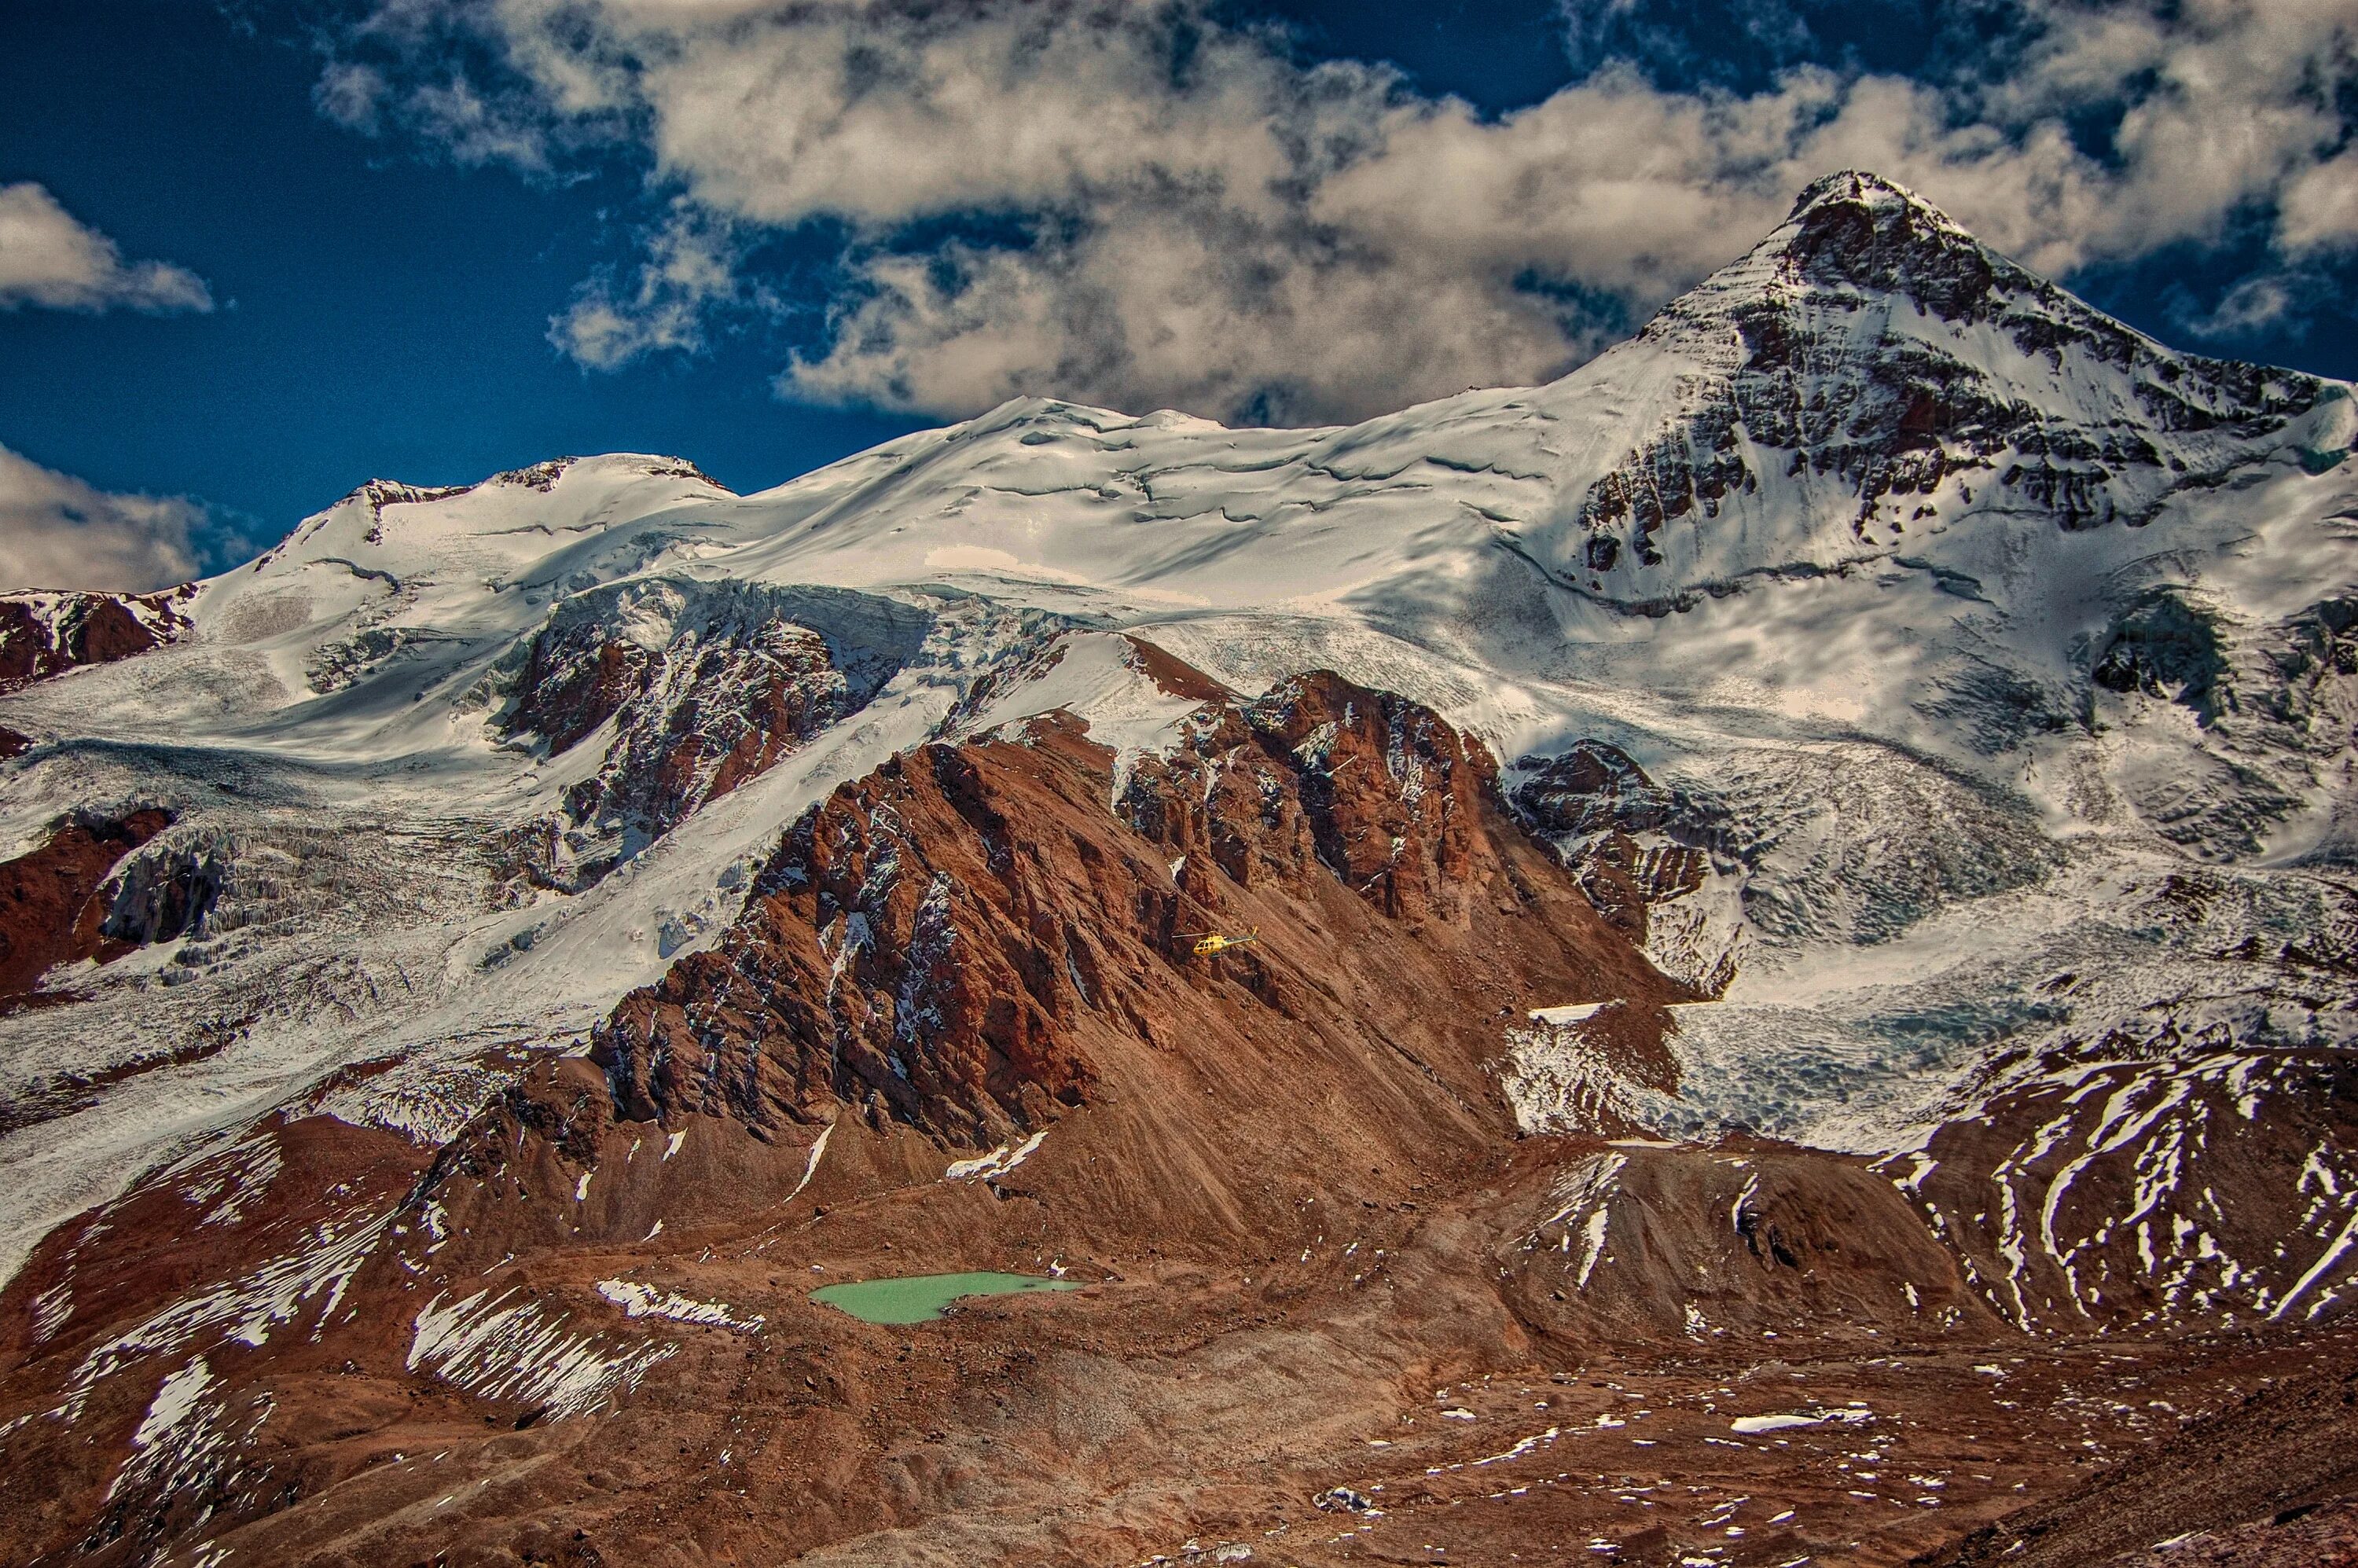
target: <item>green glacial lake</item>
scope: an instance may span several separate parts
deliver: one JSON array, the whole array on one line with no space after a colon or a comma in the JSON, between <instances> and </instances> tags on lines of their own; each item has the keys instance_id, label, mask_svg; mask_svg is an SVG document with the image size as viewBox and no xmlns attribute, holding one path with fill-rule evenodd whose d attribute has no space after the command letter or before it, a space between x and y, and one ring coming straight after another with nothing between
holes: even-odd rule
<instances>
[{"instance_id":1,"label":"green glacial lake","mask_svg":"<svg viewBox=\"0 0 2358 1568\"><path fill-rule=\"evenodd\" d=\"M964 1272L882 1279L827 1285L811 1292L812 1300L835 1307L871 1324L904 1325L938 1319L948 1305L960 1298L1037 1291L1071 1291L1082 1288L1078 1281L998 1272Z\"/></svg>"}]
</instances>

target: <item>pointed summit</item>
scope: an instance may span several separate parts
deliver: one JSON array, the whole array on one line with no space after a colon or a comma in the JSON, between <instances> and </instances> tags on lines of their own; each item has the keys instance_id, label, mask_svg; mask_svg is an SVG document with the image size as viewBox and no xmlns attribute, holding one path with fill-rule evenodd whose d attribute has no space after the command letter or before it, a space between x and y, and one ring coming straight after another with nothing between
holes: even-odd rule
<instances>
[{"instance_id":1,"label":"pointed summit","mask_svg":"<svg viewBox=\"0 0 2358 1568\"><path fill-rule=\"evenodd\" d=\"M1821 177L1802 189L1788 214L1788 222L1799 220L1811 210L1832 203L1910 211L1952 229L1957 226L1943 213L1909 189L1873 172L1860 169L1845 169Z\"/></svg>"},{"instance_id":2,"label":"pointed summit","mask_svg":"<svg viewBox=\"0 0 2358 1568\"><path fill-rule=\"evenodd\" d=\"M1581 504L1579 561L1595 591L1617 591L1643 603L1676 603L1699 582L1724 581L1767 566L1822 569L1944 530L1972 514L2048 517L2066 531L2149 521L2180 490L2216 484L2234 469L2309 437L2286 427L2330 396L2326 384L2308 375L2176 353L1988 248L1929 202L1876 174L1844 169L1805 187L1787 221L1747 254L1665 307L1637 337L1562 384L1585 397L1601 384L1661 389L1622 460L1591 484Z\"/></svg>"},{"instance_id":3,"label":"pointed summit","mask_svg":"<svg viewBox=\"0 0 2358 1568\"><path fill-rule=\"evenodd\" d=\"M1796 274L1814 285L1905 296L1921 310L1953 322L1985 318L1994 288L2002 285L2009 290L2051 290L2051 287L1991 252L1938 209L1893 181L1866 171L1845 170L1816 180L1801 191L1786 223L1767 243L1779 251Z\"/></svg>"}]
</instances>

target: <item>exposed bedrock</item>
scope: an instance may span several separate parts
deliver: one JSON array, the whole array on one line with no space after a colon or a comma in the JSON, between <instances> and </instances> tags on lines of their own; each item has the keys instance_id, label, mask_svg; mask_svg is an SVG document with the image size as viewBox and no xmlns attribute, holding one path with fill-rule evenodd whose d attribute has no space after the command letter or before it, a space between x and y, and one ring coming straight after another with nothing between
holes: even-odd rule
<instances>
[{"instance_id":1,"label":"exposed bedrock","mask_svg":"<svg viewBox=\"0 0 2358 1568\"><path fill-rule=\"evenodd\" d=\"M1141 648L1143 669L1194 703L1166 752L1117 752L1064 710L911 752L837 789L784 832L731 928L619 1005L583 1054L542 1061L438 1152L312 1115L271 1123L50 1236L5 1293L0 1546L33 1562L166 1563L210 1540L268 1562L793 1560L1104 1563L1205 1541L1285 1541L1286 1561L1342 1563L1361 1525L1396 1518L1410 1556L1444 1518L1475 1542L1498 1493L1497 1558L1605 1529L1611 1490L1546 1488L1580 1463L1757 1498L1744 1562L1838 1552L1872 1531L1889 1563L2014 1509L2023 1477L2057 1491L2073 1480L2018 1355L2049 1353L2051 1317L2017 1321L1963 1208L2002 1149L1934 1143L1931 1173L1741 1137L1669 1145L1606 1108L1559 1136L1521 1137L1498 1079L1504 1040L1531 1006L1589 1003L1612 1078L1676 1091L1667 1007L1696 993L1663 979L1505 803L1492 760L1425 708L1316 673L1246 701ZM860 1323L808 1296L819 1282L957 1269L1064 1271L1075 1292L977 1303L922 1329ZM1660 832L1650 783L1595 748L1555 767L1522 809L1564 833ZM1996 1140L2086 1108L2067 1139L2014 1163L2046 1179L2146 1102L2113 1093L2019 1107L1953 1135ZM1723 1516L1664 1513L1624 1560L1673 1562L1725 1534ZM1903 1441L1949 1512L1864 1492L1881 1454ZM2211 1111L2212 1172L2238 1158L2236 1081ZM150 845L161 887L202 840L185 826ZM2080 1171L2075 1193L2137 1178L2135 1153ZM1199 957L1198 933L1260 938Z\"/></svg>"},{"instance_id":2,"label":"exposed bedrock","mask_svg":"<svg viewBox=\"0 0 2358 1568\"><path fill-rule=\"evenodd\" d=\"M152 594L139 595L90 591L0 593L0 693L83 666L125 658L176 641L190 628L183 608L196 590L193 585Z\"/></svg>"},{"instance_id":3,"label":"exposed bedrock","mask_svg":"<svg viewBox=\"0 0 2358 1568\"><path fill-rule=\"evenodd\" d=\"M103 931L106 939L144 946L203 934L232 875L237 847L226 833L200 830L128 858L115 880Z\"/></svg>"},{"instance_id":4,"label":"exposed bedrock","mask_svg":"<svg viewBox=\"0 0 2358 1568\"><path fill-rule=\"evenodd\" d=\"M0 1376L11 1395L0 1476L0 1557L11 1563L124 1565L180 1561L192 1534L294 1509L391 1451L367 1454L367 1434L402 1419L456 1425L457 1410L386 1375L401 1368L415 1307L398 1295L399 1271L382 1253L388 1211L416 1179L424 1153L398 1136L316 1117L271 1119L201 1158L187 1161L49 1235L7 1288L0 1326Z\"/></svg>"},{"instance_id":5,"label":"exposed bedrock","mask_svg":"<svg viewBox=\"0 0 2358 1568\"><path fill-rule=\"evenodd\" d=\"M583 887L707 804L757 777L817 734L864 706L920 645L930 620L925 611L893 600L842 590L657 578L602 588L564 601L543 630L510 654L498 676L508 696L493 727L507 741L561 755L611 729L594 770L566 791L563 814L512 834L516 859L529 875L551 886Z\"/></svg>"},{"instance_id":6,"label":"exposed bedrock","mask_svg":"<svg viewBox=\"0 0 2358 1568\"><path fill-rule=\"evenodd\" d=\"M101 891L117 862L169 825L172 814L160 807L146 807L117 816L80 810L56 822L41 844L0 866L0 1008L34 991L42 975L54 966L99 956L111 935L106 928L110 908Z\"/></svg>"},{"instance_id":7,"label":"exposed bedrock","mask_svg":"<svg viewBox=\"0 0 2358 1568\"><path fill-rule=\"evenodd\" d=\"M1781 237L1652 319L1639 341L1689 343L1706 359L1728 338L1725 365L1695 379L1690 405L1590 486L1580 506L1589 571L1662 565L1661 530L1679 518L1714 519L1773 489L1794 484L1856 511L1851 532L1862 543L1888 542L1928 515L1944 485L2006 492L2017 508L2046 514L2066 531L2148 521L2162 496L2187 485L2213 483L2257 441L2340 392L2319 378L2168 351L1988 250L1931 207L1874 176L1844 172L1803 190ZM1974 358L1983 336L2029 361L2084 369L2119 387L2119 395L2042 406ZM1923 331L1892 308L1901 300L1931 325Z\"/></svg>"},{"instance_id":8,"label":"exposed bedrock","mask_svg":"<svg viewBox=\"0 0 2358 1568\"><path fill-rule=\"evenodd\" d=\"M1503 810L1491 761L1428 710L1323 674L1289 681L1258 702L1221 699L1196 711L1173 753L1141 759L1117 786L1114 755L1062 712L1031 721L1021 734L922 748L840 789L790 830L725 939L623 1000L591 1049L626 1122L719 1116L798 1152L820 1126L848 1112L917 1129L947 1149L986 1148L1047 1129L1082 1107L1114 1119L1184 1164L1166 1187L1238 1218L1268 1200L1239 1184L1227 1143L1310 1178L1335 1147L1372 1148L1383 1165L1448 1164L1509 1133L1513 1125L1492 1077L1503 1018L1539 1000L1623 1000L1652 1022L1632 1046L1631 1071L1668 1081L1660 1003L1682 995L1595 914L1567 872ZM1210 930L1260 939L1210 957L1193 954L1194 939Z\"/></svg>"},{"instance_id":9,"label":"exposed bedrock","mask_svg":"<svg viewBox=\"0 0 2358 1568\"><path fill-rule=\"evenodd\" d=\"M1641 947L1647 942L1649 908L1699 891L1712 868L1711 849L1726 841L1723 813L1678 791L1660 787L1631 758L1612 745L1586 738L1555 758L1524 757L1516 763L1521 777L1509 797L1534 830L1554 841L1591 901L1607 920Z\"/></svg>"}]
</instances>

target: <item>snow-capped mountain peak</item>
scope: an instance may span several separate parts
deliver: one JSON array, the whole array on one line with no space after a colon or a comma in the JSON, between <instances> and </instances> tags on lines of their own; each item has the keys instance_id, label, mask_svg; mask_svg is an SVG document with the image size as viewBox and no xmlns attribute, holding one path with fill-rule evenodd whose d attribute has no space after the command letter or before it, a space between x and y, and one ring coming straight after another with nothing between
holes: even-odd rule
<instances>
[{"instance_id":1,"label":"snow-capped mountain peak","mask_svg":"<svg viewBox=\"0 0 2358 1568\"><path fill-rule=\"evenodd\" d=\"M1936 209L1891 182L1854 171L1829 177L1805 189L1787 222L1752 251L1660 311L1635 339L1547 390L1552 404L1636 410L1631 393L1650 393L1645 413L1621 421L1628 443L1577 502L1577 529L1554 541L1552 563L1623 601L1672 599L1760 571L1822 569L1904 549L1967 518L1987 514L2072 529L2150 523L2174 496L2283 448L2319 460L2348 448L2353 424L2345 389L2309 375L2173 353L1985 248Z\"/></svg>"},{"instance_id":2,"label":"snow-capped mountain peak","mask_svg":"<svg viewBox=\"0 0 2358 1568\"><path fill-rule=\"evenodd\" d=\"M1952 321L1969 319L2003 278L2009 284L2029 279L1935 207L1906 188L1866 171L1846 170L1815 180L1800 193L1784 224L1758 247L1819 287L1848 287L1862 292L1902 295L1927 313Z\"/></svg>"},{"instance_id":3,"label":"snow-capped mountain peak","mask_svg":"<svg viewBox=\"0 0 2358 1568\"><path fill-rule=\"evenodd\" d=\"M328 558L341 552L366 549L386 558L408 558L420 569L431 566L436 552L472 555L485 549L519 558L531 551L485 543L505 534L590 531L614 521L641 516L672 500L707 500L730 493L684 459L641 454L611 454L591 458L561 458L500 473L473 484L427 487L373 478L302 524L280 545L258 558L254 568Z\"/></svg>"}]
</instances>

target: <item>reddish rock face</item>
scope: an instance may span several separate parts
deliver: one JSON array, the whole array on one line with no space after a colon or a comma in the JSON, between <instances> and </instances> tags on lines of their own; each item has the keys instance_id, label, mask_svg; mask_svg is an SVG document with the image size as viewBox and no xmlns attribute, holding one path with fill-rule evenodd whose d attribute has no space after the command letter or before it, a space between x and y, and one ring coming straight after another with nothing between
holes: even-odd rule
<instances>
[{"instance_id":1,"label":"reddish rock face","mask_svg":"<svg viewBox=\"0 0 2358 1568\"><path fill-rule=\"evenodd\" d=\"M570 605L529 643L497 728L511 740L535 741L553 755L579 746L611 720L613 732L596 773L568 790L562 819L549 818L517 836L516 855L539 880L568 888L583 887L709 802L764 773L814 735L865 704L922 635L923 612L859 595L836 595L865 618L853 664L840 666L828 635L803 620L825 621L831 603L734 584L657 582L628 585Z\"/></svg>"},{"instance_id":2,"label":"reddish rock face","mask_svg":"<svg viewBox=\"0 0 2358 1568\"><path fill-rule=\"evenodd\" d=\"M1122 802L1132 827L1165 849L1205 861L1189 891L1208 900L1217 896L1210 869L1248 889L1259 879L1298 881L1321 868L1389 916L1416 930L1428 919L1462 923L1476 884L1476 845L1488 849L1483 808L1496 799L1496 765L1476 742L1468 742L1430 710L1391 694L1371 692L1323 672L1289 680L1255 703L1227 703L1197 718L1187 745L1169 758L1147 758L1133 773Z\"/></svg>"},{"instance_id":3,"label":"reddish rock face","mask_svg":"<svg viewBox=\"0 0 2358 1568\"><path fill-rule=\"evenodd\" d=\"M540 735L552 754L568 751L621 708L624 702L645 688L648 656L644 648L624 641L603 641L588 652L546 636L535 640L522 680L522 692L508 726L511 732L532 731Z\"/></svg>"},{"instance_id":4,"label":"reddish rock face","mask_svg":"<svg viewBox=\"0 0 2358 1568\"><path fill-rule=\"evenodd\" d=\"M59 823L40 847L0 865L0 1009L32 991L40 976L53 966L99 955L108 910L98 894L108 874L121 859L170 824L172 814L160 808L146 808L119 820L80 813Z\"/></svg>"},{"instance_id":5,"label":"reddish rock face","mask_svg":"<svg viewBox=\"0 0 2358 1568\"><path fill-rule=\"evenodd\" d=\"M599 774L570 792L568 809L580 821L618 815L660 833L764 771L856 706L852 693L821 634L790 622L770 622L740 643L705 648L683 669L649 668L644 654L633 662L615 643L600 650L601 680L611 667L614 686L624 684L620 672L636 663L642 681L620 734ZM676 693L655 690L665 675L679 687Z\"/></svg>"},{"instance_id":6,"label":"reddish rock face","mask_svg":"<svg viewBox=\"0 0 2358 1568\"><path fill-rule=\"evenodd\" d=\"M1430 1066L1485 1126L1501 1126L1504 1108L1481 1076L1498 1011L1531 996L1658 1004L1673 990L1598 919L1559 868L1514 827L1497 799L1494 764L1427 708L1320 674L1289 682L1258 702L1217 701L1193 717L1174 754L1141 760L1116 794L1112 755L1063 715L1034 721L1022 737L924 748L838 791L790 833L728 937L623 1002L593 1045L626 1118L726 1114L764 1130L821 1119L844 1102L916 1126L957 1147L982 1146L1042 1127L1139 1061L1206 1052L1233 1031L1305 1033L1339 1000L1347 1032L1390 1013L1449 1046ZM1415 946L1458 958L1492 990L1461 1020L1432 1004L1466 987L1438 983L1418 1001L1399 985L1433 961L1404 955ZM1192 937L1212 928L1262 940L1212 959L1195 957ZM1343 963L1313 956L1341 946Z\"/></svg>"},{"instance_id":7,"label":"reddish rock face","mask_svg":"<svg viewBox=\"0 0 2358 1568\"><path fill-rule=\"evenodd\" d=\"M189 625L180 608L195 590L192 585L148 595L66 591L0 594L0 691L6 691L80 667L129 657L176 640Z\"/></svg>"},{"instance_id":8,"label":"reddish rock face","mask_svg":"<svg viewBox=\"0 0 2358 1568\"><path fill-rule=\"evenodd\" d=\"M1968 1223L1948 1179L1744 1137L1672 1146L1617 1125L1520 1139L1495 1077L1506 1033L1528 1006L1595 1000L1622 1072L1671 1089L1664 1004L1682 999L1583 897L1575 873L1517 824L1484 751L1413 702L1311 674L1248 702L1144 646L1140 667L1201 702L1168 753L1123 762L1065 713L909 753L837 791L785 832L731 928L616 1009L584 1055L545 1060L438 1152L313 1116L272 1122L52 1233L0 1296L0 1560L113 1564L198 1561L213 1547L266 1563L894 1561L1060 1566L1206 1556L1226 1542L1301 1566L1451 1560L1895 1563L1969 1540L1996 1561L2083 1563L2046 1541L2107 1542L2118 1493L2089 1492L2062 1527L2005 1516L2087 1480L2090 1455L2164 1454L2169 1507L2137 1513L2142 1540L2286 1509L2345 1480L2348 1336L2044 1338L1993 1309L1984 1249L1928 1227ZM1062 1273L1080 1290L978 1301L921 1325L867 1325L810 1297L819 1282L968 1269ZM1558 831L1630 838L1664 830L1642 772L1600 750L1552 773L1520 809ZM2169 1444L2177 1422L2266 1379L2306 1378L2319 1397L2245 1421L2251 1457L2289 1442L2301 1464L2244 1463L2213 1506L2178 1506L2222 1448ZM1931 1151L1963 1173L2005 1159L1996 1144ZM2072 1107L2027 1098L2002 1119L2046 1128ZM1198 957L1193 934L1259 929L1254 944ZM2085 1141L2103 1139L2116 1093L2082 1097ZM2127 1161L2079 1172L2073 1195L2132 1178ZM2274 1524L2331 1546L2339 1514ZM2081 1219L2024 1182L2018 1208Z\"/></svg>"}]
</instances>

